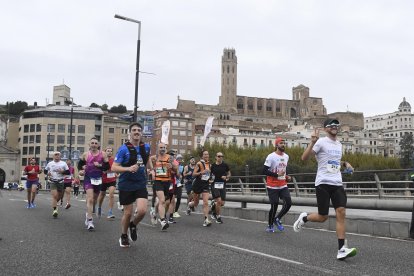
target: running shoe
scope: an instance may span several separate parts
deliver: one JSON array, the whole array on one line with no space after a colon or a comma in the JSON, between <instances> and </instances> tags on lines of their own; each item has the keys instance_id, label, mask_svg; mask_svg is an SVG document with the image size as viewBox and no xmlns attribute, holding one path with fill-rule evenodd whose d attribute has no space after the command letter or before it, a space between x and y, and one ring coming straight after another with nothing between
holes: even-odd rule
<instances>
[{"instance_id":1,"label":"running shoe","mask_svg":"<svg viewBox=\"0 0 414 276\"><path fill-rule=\"evenodd\" d=\"M208 220L208 218L206 218L203 223L203 227L206 227L211 226L211 222L212 221Z\"/></svg>"},{"instance_id":2,"label":"running shoe","mask_svg":"<svg viewBox=\"0 0 414 276\"><path fill-rule=\"evenodd\" d=\"M173 215L174 218L180 218L181 216L178 212L174 212Z\"/></svg>"},{"instance_id":3,"label":"running shoe","mask_svg":"<svg viewBox=\"0 0 414 276\"><path fill-rule=\"evenodd\" d=\"M65 207L65 209L69 209L71 206L70 202L69 204L68 202Z\"/></svg>"},{"instance_id":4,"label":"running shoe","mask_svg":"<svg viewBox=\"0 0 414 276\"><path fill-rule=\"evenodd\" d=\"M123 206L121 205L120 205L119 201L117 202L118 210L123 210Z\"/></svg>"},{"instance_id":5,"label":"running shoe","mask_svg":"<svg viewBox=\"0 0 414 276\"><path fill-rule=\"evenodd\" d=\"M35 203L33 201L31 204L31 208L36 208L37 207Z\"/></svg>"},{"instance_id":6,"label":"running shoe","mask_svg":"<svg viewBox=\"0 0 414 276\"><path fill-rule=\"evenodd\" d=\"M94 230L94 226L93 221L92 219L89 219L87 223L87 230L91 231Z\"/></svg>"},{"instance_id":7,"label":"running shoe","mask_svg":"<svg viewBox=\"0 0 414 276\"><path fill-rule=\"evenodd\" d=\"M135 226L131 220L129 227L130 232L130 236L132 240L132 241L136 241L137 240L137 236L136 225Z\"/></svg>"},{"instance_id":8,"label":"running shoe","mask_svg":"<svg viewBox=\"0 0 414 276\"><path fill-rule=\"evenodd\" d=\"M58 210L56 209L54 210L53 211L52 216L55 218L59 217L58 216Z\"/></svg>"},{"instance_id":9,"label":"running shoe","mask_svg":"<svg viewBox=\"0 0 414 276\"><path fill-rule=\"evenodd\" d=\"M157 216L155 212L155 210L151 210L150 213L151 223L152 225L156 225L157 223Z\"/></svg>"},{"instance_id":10,"label":"running shoe","mask_svg":"<svg viewBox=\"0 0 414 276\"><path fill-rule=\"evenodd\" d=\"M217 217L216 222L218 224L222 224L223 222L221 218L222 217Z\"/></svg>"},{"instance_id":11,"label":"running shoe","mask_svg":"<svg viewBox=\"0 0 414 276\"><path fill-rule=\"evenodd\" d=\"M284 231L284 227L281 222L277 217L275 220L275 224L278 230L280 231Z\"/></svg>"},{"instance_id":12,"label":"running shoe","mask_svg":"<svg viewBox=\"0 0 414 276\"><path fill-rule=\"evenodd\" d=\"M217 215L214 213L213 212L210 216L212 220L216 220L217 219Z\"/></svg>"},{"instance_id":13,"label":"running shoe","mask_svg":"<svg viewBox=\"0 0 414 276\"><path fill-rule=\"evenodd\" d=\"M306 223L303 220L303 218L307 216L307 214L308 213L304 212L300 214L298 219L295 222L293 226L293 230L296 232L300 232L301 231L303 226Z\"/></svg>"},{"instance_id":14,"label":"running shoe","mask_svg":"<svg viewBox=\"0 0 414 276\"><path fill-rule=\"evenodd\" d=\"M355 248L348 248L344 245L339 251L338 249L337 258L339 260L345 260L346 258L355 256L357 253L357 249Z\"/></svg>"},{"instance_id":15,"label":"running shoe","mask_svg":"<svg viewBox=\"0 0 414 276\"><path fill-rule=\"evenodd\" d=\"M190 206L188 206L186 211L186 215L191 215L191 210Z\"/></svg>"},{"instance_id":16,"label":"running shoe","mask_svg":"<svg viewBox=\"0 0 414 276\"><path fill-rule=\"evenodd\" d=\"M112 212L112 210L109 210L108 213L107 218L110 219L114 219L115 217Z\"/></svg>"},{"instance_id":17,"label":"running shoe","mask_svg":"<svg viewBox=\"0 0 414 276\"><path fill-rule=\"evenodd\" d=\"M161 230L166 230L169 226L168 222L165 220L163 220L160 222L161 226Z\"/></svg>"},{"instance_id":18,"label":"running shoe","mask_svg":"<svg viewBox=\"0 0 414 276\"><path fill-rule=\"evenodd\" d=\"M130 247L129 239L127 234L122 234L119 240L120 247L121 247L125 248Z\"/></svg>"},{"instance_id":19,"label":"running shoe","mask_svg":"<svg viewBox=\"0 0 414 276\"><path fill-rule=\"evenodd\" d=\"M268 225L268 227L264 230L269 233L274 233L275 231L274 230L274 226L272 225Z\"/></svg>"},{"instance_id":20,"label":"running shoe","mask_svg":"<svg viewBox=\"0 0 414 276\"><path fill-rule=\"evenodd\" d=\"M26 207L28 209L32 208L31 205L31 203L28 203Z\"/></svg>"},{"instance_id":21,"label":"running shoe","mask_svg":"<svg viewBox=\"0 0 414 276\"><path fill-rule=\"evenodd\" d=\"M98 207L98 211L97 216L99 218L101 218L102 214L102 208L100 207Z\"/></svg>"},{"instance_id":22,"label":"running shoe","mask_svg":"<svg viewBox=\"0 0 414 276\"><path fill-rule=\"evenodd\" d=\"M177 222L172 218L174 217L170 217L168 221L169 224L174 224Z\"/></svg>"}]
</instances>

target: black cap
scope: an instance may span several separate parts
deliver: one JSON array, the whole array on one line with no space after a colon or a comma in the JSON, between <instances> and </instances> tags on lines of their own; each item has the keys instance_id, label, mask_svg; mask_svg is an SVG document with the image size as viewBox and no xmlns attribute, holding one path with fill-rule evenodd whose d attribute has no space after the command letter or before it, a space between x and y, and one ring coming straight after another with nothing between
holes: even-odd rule
<instances>
[{"instance_id":1,"label":"black cap","mask_svg":"<svg viewBox=\"0 0 414 276\"><path fill-rule=\"evenodd\" d=\"M340 125L339 121L337 119L329 118L325 120L323 124L323 126L324 128L328 126L329 125L333 124Z\"/></svg>"},{"instance_id":2,"label":"black cap","mask_svg":"<svg viewBox=\"0 0 414 276\"><path fill-rule=\"evenodd\" d=\"M175 151L174 150L170 150L168 153L169 155L173 155L174 156L175 155Z\"/></svg>"}]
</instances>

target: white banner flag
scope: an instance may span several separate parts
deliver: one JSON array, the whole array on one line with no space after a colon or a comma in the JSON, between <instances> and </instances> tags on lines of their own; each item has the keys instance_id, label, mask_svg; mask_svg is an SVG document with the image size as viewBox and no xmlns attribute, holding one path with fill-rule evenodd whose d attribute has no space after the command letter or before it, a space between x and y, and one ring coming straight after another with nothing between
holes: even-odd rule
<instances>
[{"instance_id":1,"label":"white banner flag","mask_svg":"<svg viewBox=\"0 0 414 276\"><path fill-rule=\"evenodd\" d=\"M211 116L207 119L206 123L203 137L201 138L200 145L203 146L204 146L206 139L208 135L211 131L213 123L214 118L215 117Z\"/></svg>"},{"instance_id":2,"label":"white banner flag","mask_svg":"<svg viewBox=\"0 0 414 276\"><path fill-rule=\"evenodd\" d=\"M171 121L167 120L163 122L162 127L162 133L161 142L167 145L169 142L170 123L170 122Z\"/></svg>"}]
</instances>

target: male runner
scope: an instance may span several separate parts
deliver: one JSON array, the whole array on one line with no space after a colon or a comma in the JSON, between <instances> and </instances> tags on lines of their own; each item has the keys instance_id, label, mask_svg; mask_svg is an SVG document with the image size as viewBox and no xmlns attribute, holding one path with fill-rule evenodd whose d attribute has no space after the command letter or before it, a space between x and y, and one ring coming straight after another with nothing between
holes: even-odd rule
<instances>
[{"instance_id":1,"label":"male runner","mask_svg":"<svg viewBox=\"0 0 414 276\"><path fill-rule=\"evenodd\" d=\"M275 223L279 231L284 231L284 227L281 222L282 217L288 212L291 206L291 198L287 183L291 179L286 173L289 157L285 152L285 140L279 136L275 141L276 150L268 155L265 161L263 169L263 174L266 175L266 186L269 199L271 206L269 213L268 221L269 223L266 232L274 232L274 228L273 223ZM283 206L281 211L275 216L278 208L279 198L283 200Z\"/></svg>"},{"instance_id":2,"label":"male runner","mask_svg":"<svg viewBox=\"0 0 414 276\"><path fill-rule=\"evenodd\" d=\"M224 155L220 151L216 155L216 162L211 165L212 183L211 191L212 193L212 197L214 201L212 204L212 218L216 220L216 223L220 224L223 223L221 216L221 208L224 206L226 197L226 184L229 179L231 175L230 168L223 160Z\"/></svg>"},{"instance_id":3,"label":"male runner","mask_svg":"<svg viewBox=\"0 0 414 276\"><path fill-rule=\"evenodd\" d=\"M89 231L94 230L95 226L94 225L92 215L94 205L95 206L99 193L101 189L102 179L102 171L105 171L109 169L108 159L105 153L99 150L99 144L98 139L94 137L90 139L89 147L90 145L90 150L82 154L82 155L78 163L79 174L84 176L84 188L86 192L86 196L87 210L86 214L85 225Z\"/></svg>"},{"instance_id":4,"label":"male runner","mask_svg":"<svg viewBox=\"0 0 414 276\"><path fill-rule=\"evenodd\" d=\"M30 165L26 166L24 169L24 175L27 175L26 185L27 193L27 199L28 203L27 207L28 209L33 208L37 207L36 206L34 202L39 182L39 178L38 176L41 172L40 168L37 164L36 166L36 162L35 158L31 158L30 161Z\"/></svg>"},{"instance_id":5,"label":"male runner","mask_svg":"<svg viewBox=\"0 0 414 276\"><path fill-rule=\"evenodd\" d=\"M70 201L70 197L72 188L72 184L74 180L74 168L70 159L69 158L66 162L68 166L70 174L64 176L64 193L62 193L61 203L62 202L63 202L64 195L66 195L66 202L65 209L69 209L71 206Z\"/></svg>"},{"instance_id":6,"label":"male runner","mask_svg":"<svg viewBox=\"0 0 414 276\"><path fill-rule=\"evenodd\" d=\"M114 195L116 188L116 180L117 176L115 172L111 171L111 168L114 161L114 158L112 157L113 153L113 149L110 147L105 148L105 152L108 158L109 166L109 170L103 172L102 179L103 183L101 186L101 190L98 199L98 216L100 217L101 215L103 202L106 195L106 191L108 188L109 192L109 205L108 203L109 208L107 216L107 219L114 219L115 217L113 213L114 199Z\"/></svg>"},{"instance_id":7,"label":"male runner","mask_svg":"<svg viewBox=\"0 0 414 276\"><path fill-rule=\"evenodd\" d=\"M174 218L178 218L181 217L178 211L181 203L183 185L184 183L183 172L184 168L183 163L183 157L180 153L176 156L176 160L178 163L178 173L176 176L176 186L175 193L176 201L173 216Z\"/></svg>"},{"instance_id":8,"label":"male runner","mask_svg":"<svg viewBox=\"0 0 414 276\"><path fill-rule=\"evenodd\" d=\"M119 194L119 200L124 209L121 221L121 236L119 240L120 247L129 247L130 245L127 233L129 227L130 237L133 241L137 241L137 234L136 229L137 225L144 217L146 213L148 201L146 165L149 158L145 148L145 144L141 142L142 132L142 125L136 122L129 126L130 137L129 141L120 147L117 153L111 169L114 172L120 173L118 186ZM133 203L136 202L137 208L137 214L131 219L133 211Z\"/></svg>"},{"instance_id":9,"label":"male runner","mask_svg":"<svg viewBox=\"0 0 414 276\"><path fill-rule=\"evenodd\" d=\"M315 182L315 186L318 209L318 213L312 213L308 214L305 212L301 213L299 217L293 226L294 232L299 232L307 221L318 222L323 222L328 219L329 209L329 203L331 199L336 215L336 232L338 239L338 245L337 260L343 260L349 257L355 256L357 252L356 248L348 248L345 242L345 222L347 197L342 182L342 177L340 169L342 166L348 170L353 171L351 164L341 160L342 156L342 144L338 141L337 136L340 125L338 120L334 119L326 119L323 126L327 136L323 138L319 139L319 129L315 129L314 133L311 138L311 141L302 156L302 160L306 160L314 154L318 163L318 168Z\"/></svg>"},{"instance_id":10,"label":"male runner","mask_svg":"<svg viewBox=\"0 0 414 276\"><path fill-rule=\"evenodd\" d=\"M191 155L189 162L189 164L184 167L184 169L183 174L185 187L187 195L187 207L192 200L193 194L192 189L194 177L193 178L193 173L195 166L196 162L194 157L192 156ZM187 211L187 215L189 215L191 214L191 210L189 210L190 212Z\"/></svg>"}]
</instances>

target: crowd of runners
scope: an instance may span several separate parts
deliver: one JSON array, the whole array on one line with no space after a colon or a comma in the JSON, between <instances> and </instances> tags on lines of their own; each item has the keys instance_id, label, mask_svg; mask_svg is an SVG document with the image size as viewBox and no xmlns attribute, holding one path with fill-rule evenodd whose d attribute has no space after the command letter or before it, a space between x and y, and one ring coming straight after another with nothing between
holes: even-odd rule
<instances>
[{"instance_id":1,"label":"crowd of runners","mask_svg":"<svg viewBox=\"0 0 414 276\"><path fill-rule=\"evenodd\" d=\"M52 197L52 218L59 218L59 206L66 209L71 207L70 199L72 190L75 197L79 196L79 188L83 186L86 197L85 220L85 228L90 231L95 230L94 215L99 218L103 215L110 220L114 219L115 190L118 189L118 206L122 207L121 230L119 242L120 247L129 247L131 241L137 241L137 226L146 215L148 206L147 182L152 181L152 200L149 214L152 225L159 225L161 231L165 231L181 217L179 212L181 204L182 194L185 190L187 197L183 214L190 215L198 207L201 197L203 218L199 225L210 227L213 221L218 224L223 224L222 211L226 198L226 185L231 176L230 168L223 160L224 156L222 152L216 152L214 161L210 161L209 151L204 150L199 160L192 156L185 165L182 155L173 150L168 150L166 144L159 143L155 154L151 155L148 145L142 142L142 126L138 123L132 123L129 127L129 140L119 148L113 157L114 150L110 147L101 150L99 141L93 137L89 143L89 150L82 155L77 165L77 173L70 160L62 161L60 152L53 152L53 160L48 163L42 171L33 157L25 168L28 209L36 208L35 200L40 173L44 173L48 180ZM319 139L319 129L315 129L309 145L301 157L304 161L315 155L318 165L315 187L318 209L317 213L301 213L293 226L294 232L299 232L307 221L324 222L328 217L329 205L331 200L336 213L336 231L338 239L338 248L337 259L341 260L356 255L356 249L347 247L345 236L345 211L347 199L342 183L341 167L352 173L353 167L347 162L342 160L342 145L336 138L340 124L337 119L327 119L322 126L327 136ZM284 231L283 218L290 209L292 202L287 184L290 178L286 173L289 157L285 152L285 140L278 136L275 141L275 150L267 156L263 166L263 173L266 177L266 186L270 207L266 232ZM108 207L105 213L103 203L107 193L109 198ZM277 213L280 198L283 202L282 209ZM212 199L209 206L210 194Z\"/></svg>"}]
</instances>

